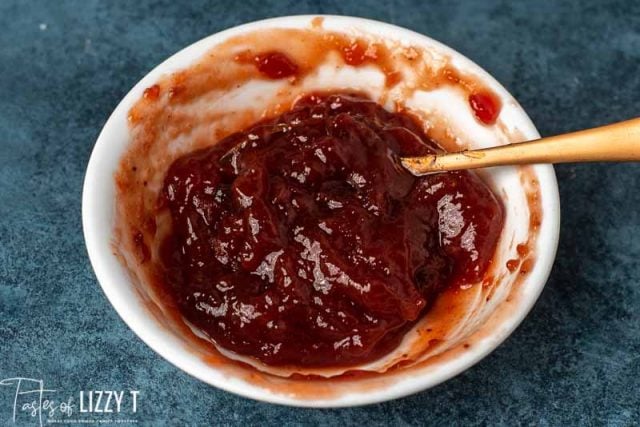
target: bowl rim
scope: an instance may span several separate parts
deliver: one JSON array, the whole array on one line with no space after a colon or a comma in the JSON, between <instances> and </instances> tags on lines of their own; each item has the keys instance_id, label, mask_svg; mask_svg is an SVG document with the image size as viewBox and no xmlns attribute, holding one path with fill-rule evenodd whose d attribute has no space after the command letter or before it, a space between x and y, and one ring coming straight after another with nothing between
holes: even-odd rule
<instances>
[{"instance_id":1,"label":"bowl rim","mask_svg":"<svg viewBox=\"0 0 640 427\"><path fill-rule=\"evenodd\" d=\"M232 36L265 28L301 26L318 17L336 24L358 24L366 28L375 27L398 33L398 40L407 37L433 46L457 59L468 63L479 75L483 81L511 96L503 86L483 69L465 56L451 48L425 35L399 26L365 18L347 16L314 14L285 16L250 22L221 31L205 37L182 49L155 67L134 85L118 104L106 122L97 139L89 160L83 185L82 200L82 219L85 242L92 267L105 295L118 314L131 330L154 351L179 369L208 384L237 395L265 402L301 407L345 407L371 404L400 398L436 386L470 368L498 347L519 325L533 307L546 283L554 262L559 239L560 217L560 204L556 177L552 165L534 165L535 172L539 181L544 214L538 241L545 240L547 250L539 252L533 272L538 275L529 286L534 287L527 300L509 320L504 328L492 332L490 343L483 346L475 346L466 353L467 357L454 357L459 362L445 372L417 375L412 384L394 388L386 387L370 392L357 392L347 395L338 395L325 400L300 399L290 396L271 392L259 386L251 386L247 383L230 381L222 375L215 378L203 374L186 357L187 349L164 346L157 338L156 332L147 327L137 304L118 292L116 279L112 273L114 255L110 248L112 230L99 230L100 225L96 218L100 195L100 182L96 179L102 158L109 153L108 143L119 116L126 115L133 100L139 97L143 89L162 75L186 66L184 58L188 60L192 52L211 47ZM524 110L516 101L516 106L521 115L520 119L525 128L520 130L529 138L539 137L539 133ZM105 235L110 236L106 245L109 249L105 250Z\"/></svg>"}]
</instances>

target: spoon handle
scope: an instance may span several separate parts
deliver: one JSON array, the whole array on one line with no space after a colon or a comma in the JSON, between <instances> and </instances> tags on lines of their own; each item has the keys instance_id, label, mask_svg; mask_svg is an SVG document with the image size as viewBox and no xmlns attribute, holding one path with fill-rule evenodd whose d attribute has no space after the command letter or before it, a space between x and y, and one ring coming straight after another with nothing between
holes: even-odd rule
<instances>
[{"instance_id":1,"label":"spoon handle","mask_svg":"<svg viewBox=\"0 0 640 427\"><path fill-rule=\"evenodd\" d=\"M401 163L415 175L422 175L436 172L487 167L494 166L541 163L590 162L609 161L640 161L640 118L630 120L595 128L519 143L515 143L491 148L416 157L403 158Z\"/></svg>"}]
</instances>

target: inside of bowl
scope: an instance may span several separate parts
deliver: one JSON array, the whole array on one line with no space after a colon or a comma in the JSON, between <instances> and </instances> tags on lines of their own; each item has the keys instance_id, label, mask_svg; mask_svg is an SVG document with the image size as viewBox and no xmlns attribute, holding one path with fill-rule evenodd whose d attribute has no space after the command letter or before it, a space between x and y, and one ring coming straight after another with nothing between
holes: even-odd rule
<instances>
[{"instance_id":1,"label":"inside of bowl","mask_svg":"<svg viewBox=\"0 0 640 427\"><path fill-rule=\"evenodd\" d=\"M375 65L355 67L345 65L338 54L329 54L300 80L293 84L286 80L271 81L248 78L239 85L215 85L176 104L163 97L151 113L169 118L162 131L155 131L152 145L144 139L150 134L144 125L137 125L134 117L130 136L132 145L145 146L144 152L130 152L124 163L137 158L143 166L144 191L134 196L122 190L116 206L116 250L137 284L137 291L147 310L174 338L195 353L202 354L206 336L177 317L160 289L149 285L155 278L139 261L139 250L129 232L131 216L126 214L134 203L138 209L147 209L155 204L166 170L177 157L211 143L211 134L220 139L265 117L286 111L297 98L310 92L347 90L364 92L391 110L407 111L419 119L428 135L446 149L485 147L513 142L520 137L509 123L510 115L519 114L519 107L506 93L498 89L496 95L502 99L503 108L498 123L490 126L479 123L469 105L465 88L455 84L432 85L423 83L425 70L435 76L442 67L448 67L482 81L482 77L474 75L468 65L433 46L411 45L380 39L371 34L358 32L357 37L383 43L402 60L397 60L404 79L389 87L385 70ZM481 282L467 284L464 288L447 290L440 295L432 308L406 335L398 348L382 358L366 365L344 368L325 368L319 369L267 366L256 360L219 349L227 357L278 377L289 377L293 374L333 377L352 371L383 373L394 367L416 365L457 346L474 333L506 298L519 276L519 269L510 268L509 261L518 259L521 265L524 245L530 245L533 232L531 194L525 169L510 167L483 170L482 177L504 203L505 223L492 264ZM192 72L163 77L163 82L174 85L177 78L183 87L206 85L206 78L212 71L233 74L233 65L225 69L224 60L231 62L238 52L278 40L278 30L273 30L268 38L263 32L251 37L246 35L215 49L215 68L208 68L207 58L191 67ZM157 258L158 241L169 231L165 222L159 221L154 233L146 237L150 258ZM303 44L280 43L277 48L295 57ZM420 50L420 64L406 61L407 49ZM185 325L198 339L185 339ZM139 114L133 107L131 115Z\"/></svg>"}]
</instances>

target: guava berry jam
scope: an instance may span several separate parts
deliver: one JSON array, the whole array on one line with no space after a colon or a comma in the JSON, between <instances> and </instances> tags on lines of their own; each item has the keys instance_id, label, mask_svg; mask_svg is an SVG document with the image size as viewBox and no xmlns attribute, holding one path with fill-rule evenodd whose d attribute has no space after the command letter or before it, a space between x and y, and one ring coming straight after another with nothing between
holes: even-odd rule
<instances>
[{"instance_id":1,"label":"guava berry jam","mask_svg":"<svg viewBox=\"0 0 640 427\"><path fill-rule=\"evenodd\" d=\"M348 366L370 362L393 350L443 289L453 286L463 287L480 281L492 258L503 224L503 207L486 185L471 172L456 172L416 178L400 166L399 157L432 154L437 148L410 115L390 112L360 94L339 93L308 96L298 101L291 111L230 136L208 148L193 152L173 162L166 176L159 206L171 214L171 231L161 244L160 259L165 282L182 315L221 347L269 364L315 367Z\"/></svg>"}]
</instances>

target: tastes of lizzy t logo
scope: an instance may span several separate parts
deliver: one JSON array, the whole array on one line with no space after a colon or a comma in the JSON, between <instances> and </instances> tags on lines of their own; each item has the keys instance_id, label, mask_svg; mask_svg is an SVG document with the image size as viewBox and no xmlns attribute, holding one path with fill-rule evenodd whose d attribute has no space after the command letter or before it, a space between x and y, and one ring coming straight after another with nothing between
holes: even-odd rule
<instances>
[{"instance_id":1,"label":"tastes of lizzy t logo","mask_svg":"<svg viewBox=\"0 0 640 427\"><path fill-rule=\"evenodd\" d=\"M0 414L4 413L3 406L11 411L9 419L17 424L24 425L35 423L40 426L46 424L79 424L112 423L122 424L129 423L137 423L137 419L132 419L128 416L137 413L139 401L139 390L80 390L76 395L68 396L64 400L56 399L57 390L45 387L44 380L20 377L2 379L0 383L2 394L8 394L9 398L6 407L0 401Z\"/></svg>"}]
</instances>

